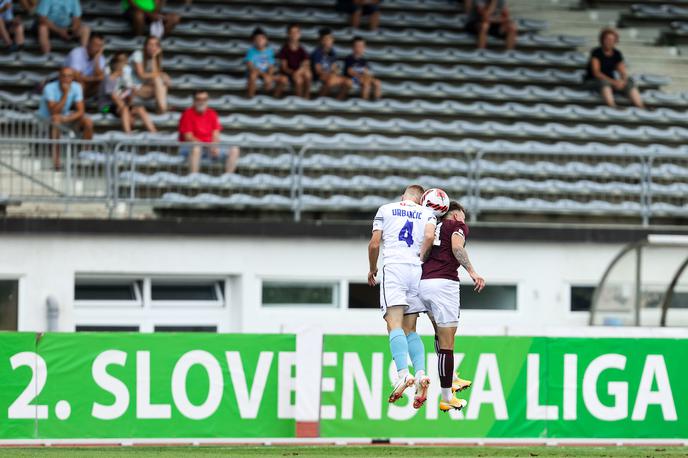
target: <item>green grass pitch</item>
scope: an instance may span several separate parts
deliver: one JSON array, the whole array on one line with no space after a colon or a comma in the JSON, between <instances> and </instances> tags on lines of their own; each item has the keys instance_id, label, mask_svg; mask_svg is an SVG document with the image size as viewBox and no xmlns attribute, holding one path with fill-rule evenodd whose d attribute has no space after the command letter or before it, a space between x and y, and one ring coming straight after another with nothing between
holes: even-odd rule
<instances>
[{"instance_id":1,"label":"green grass pitch","mask_svg":"<svg viewBox=\"0 0 688 458\"><path fill-rule=\"evenodd\" d=\"M179 447L159 447L142 446L138 447L91 447L69 448L62 447L22 448L0 448L0 457L114 457L133 457L137 458L150 457L188 457L192 456L209 457L231 456L262 457L334 457L338 456L375 457L517 457L529 458L534 457L688 457L688 447L646 447L642 446L616 447L581 447L525 446L513 447L491 446L486 447L442 446L407 447L402 446L221 446Z\"/></svg>"}]
</instances>

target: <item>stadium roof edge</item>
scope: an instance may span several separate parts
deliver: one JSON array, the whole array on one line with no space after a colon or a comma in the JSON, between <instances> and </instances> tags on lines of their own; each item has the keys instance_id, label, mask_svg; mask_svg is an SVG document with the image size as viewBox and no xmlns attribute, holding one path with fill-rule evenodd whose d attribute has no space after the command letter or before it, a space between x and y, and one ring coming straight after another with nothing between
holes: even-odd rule
<instances>
[{"instance_id":1,"label":"stadium roof edge","mask_svg":"<svg viewBox=\"0 0 688 458\"><path fill-rule=\"evenodd\" d=\"M281 220L270 221L252 220L216 220L184 218L144 220L138 219L105 219L27 218L9 217L0 219L0 234L30 235L77 235L81 234L127 236L158 236L162 235L177 236L240 237L364 239L370 235L370 225L366 222L297 222ZM688 235L688 228L675 226L644 226L549 224L477 223L472 225L471 240L492 241L619 243L628 243L647 238L651 234Z\"/></svg>"}]
</instances>

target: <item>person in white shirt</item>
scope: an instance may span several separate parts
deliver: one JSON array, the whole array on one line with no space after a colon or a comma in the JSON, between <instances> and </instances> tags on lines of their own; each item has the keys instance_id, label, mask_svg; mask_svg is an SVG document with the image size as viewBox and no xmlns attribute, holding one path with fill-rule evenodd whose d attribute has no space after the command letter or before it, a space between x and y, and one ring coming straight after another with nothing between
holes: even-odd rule
<instances>
[{"instance_id":1,"label":"person in white shirt","mask_svg":"<svg viewBox=\"0 0 688 458\"><path fill-rule=\"evenodd\" d=\"M128 55L124 52L118 52L112 58L109 65L106 69L106 76L103 85L103 91L105 95L107 110L115 114L120 117L122 124L123 131L129 134L132 130L133 121L139 117L147 131L153 133L157 131L146 109L141 103L137 103L137 87L133 81L132 70L128 63Z\"/></svg>"},{"instance_id":2,"label":"person in white shirt","mask_svg":"<svg viewBox=\"0 0 688 458\"><path fill-rule=\"evenodd\" d=\"M98 33L92 33L89 38L87 46L80 46L72 49L65 59L64 66L71 68L75 71L75 80L81 85L86 98L96 95L104 79L104 73L106 65L106 61L103 55L104 51L104 36Z\"/></svg>"},{"instance_id":3,"label":"person in white shirt","mask_svg":"<svg viewBox=\"0 0 688 458\"><path fill-rule=\"evenodd\" d=\"M149 36L145 39L143 48L133 52L130 57L130 63L132 67L134 83L139 87L138 96L143 99L154 99L157 106L157 111L161 114L167 112L168 108L168 102L167 100L168 90L171 85L171 80L168 74L163 71L162 64L162 49L159 37Z\"/></svg>"},{"instance_id":4,"label":"person in white shirt","mask_svg":"<svg viewBox=\"0 0 688 458\"><path fill-rule=\"evenodd\" d=\"M420 253L431 249L435 236L436 219L431 209L420 206L424 189L417 185L411 185L405 191L400 201L387 204L380 207L374 219L371 238L368 249L369 262L368 285L377 286L378 258L382 247L383 264L380 291L380 306L389 334L391 352L398 372L398 377L388 401L392 403L401 398L405 389L415 384L416 388L414 407L419 409L425 401L430 380L425 374L425 352L421 341L417 334L409 335L410 342L402 327L405 314L415 314L425 310L413 310L420 301L414 300L418 295L420 280L422 271ZM416 377L412 376L408 370L408 354L411 357Z\"/></svg>"}]
</instances>

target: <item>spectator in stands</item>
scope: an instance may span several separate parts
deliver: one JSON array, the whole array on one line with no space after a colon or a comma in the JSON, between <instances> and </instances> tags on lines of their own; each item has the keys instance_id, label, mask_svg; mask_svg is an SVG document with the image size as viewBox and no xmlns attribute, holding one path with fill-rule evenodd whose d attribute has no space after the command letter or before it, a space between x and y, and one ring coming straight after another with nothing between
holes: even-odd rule
<instances>
[{"instance_id":1,"label":"spectator in stands","mask_svg":"<svg viewBox=\"0 0 688 458\"><path fill-rule=\"evenodd\" d=\"M344 64L344 75L349 79L351 84L360 88L361 97L365 100L371 99L371 91L374 99L381 99L381 83L371 72L367 59L365 59L365 42L361 36L354 36L352 44L353 52L346 57Z\"/></svg>"},{"instance_id":2,"label":"spectator in stands","mask_svg":"<svg viewBox=\"0 0 688 458\"><path fill-rule=\"evenodd\" d=\"M320 45L312 52L311 57L312 72L316 81L321 81L320 96L324 96L329 94L331 90L339 90L337 97L340 100L344 100L347 96L352 84L350 79L340 74L338 67L336 53L334 49L334 37L331 29L327 28L323 28L319 30Z\"/></svg>"},{"instance_id":3,"label":"spectator in stands","mask_svg":"<svg viewBox=\"0 0 688 458\"><path fill-rule=\"evenodd\" d=\"M133 66L134 72L134 83L138 88L137 95L144 99L155 99L157 107L158 113L165 113L168 109L167 95L171 82L169 75L162 70L162 49L159 38L152 36L148 36L144 43L143 49L137 50L130 56L130 62Z\"/></svg>"},{"instance_id":4,"label":"spectator in stands","mask_svg":"<svg viewBox=\"0 0 688 458\"><path fill-rule=\"evenodd\" d=\"M518 32L516 22L512 20L505 0L469 0L465 2L467 14L467 18L465 26L466 31L477 36L477 48L486 48L488 35L505 40L505 47L509 50L515 48Z\"/></svg>"},{"instance_id":5,"label":"spectator in stands","mask_svg":"<svg viewBox=\"0 0 688 458\"><path fill-rule=\"evenodd\" d=\"M280 97L288 81L286 76L277 74L276 75L274 51L268 45L268 41L267 36L261 28L256 28L252 33L251 38L253 42L253 46L248 49L245 59L248 74L247 85L247 97L251 98L255 95L258 78L263 81L263 86L266 91L270 91L274 88L274 96Z\"/></svg>"},{"instance_id":6,"label":"spectator in stands","mask_svg":"<svg viewBox=\"0 0 688 458\"><path fill-rule=\"evenodd\" d=\"M103 55L104 49L104 36L98 33L94 33L90 35L88 43L86 47L80 46L73 49L66 57L63 66L71 68L75 71L75 80L82 85L85 98L91 97L97 94L104 79L104 71L106 67L106 62Z\"/></svg>"},{"instance_id":7,"label":"spectator in stands","mask_svg":"<svg viewBox=\"0 0 688 458\"><path fill-rule=\"evenodd\" d=\"M278 53L278 57L281 61L280 66L281 71L290 81L294 89L295 95L306 99L310 99L310 94L312 79L312 74L310 68L310 62L308 54L300 43L301 31L299 24L292 23L287 28L287 41Z\"/></svg>"},{"instance_id":8,"label":"spectator in stands","mask_svg":"<svg viewBox=\"0 0 688 458\"><path fill-rule=\"evenodd\" d=\"M126 52L118 52L111 58L109 66L105 69L107 74L103 86L103 92L106 97L105 106L102 111L108 112L112 112L120 117L122 125L123 131L127 133L132 132L132 124L136 117L140 118L144 126L148 132L155 132L157 131L145 107L137 103L136 90L132 75L133 71L128 62L128 56Z\"/></svg>"},{"instance_id":9,"label":"spectator in stands","mask_svg":"<svg viewBox=\"0 0 688 458\"><path fill-rule=\"evenodd\" d=\"M139 36L150 35L160 38L169 35L180 21L180 16L175 13L163 13L161 10L161 0L121 0L122 13L131 24L135 35Z\"/></svg>"},{"instance_id":10,"label":"spectator in stands","mask_svg":"<svg viewBox=\"0 0 688 458\"><path fill-rule=\"evenodd\" d=\"M85 107L82 88L80 84L75 81L75 70L64 66L60 71L58 80L48 83L43 89L38 112L39 117L51 122L53 126L51 130L51 138L55 139L60 138L60 127L76 127L80 129L84 139L91 139L93 135L93 122L85 113ZM59 148L54 148L53 153L54 168L61 169Z\"/></svg>"},{"instance_id":11,"label":"spectator in stands","mask_svg":"<svg viewBox=\"0 0 688 458\"><path fill-rule=\"evenodd\" d=\"M51 51L50 35L54 34L66 41L71 41L75 40L80 42L81 46L86 46L89 39L90 29L80 21L82 13L79 0L40 0L37 7L36 12L38 16L37 27L36 26L41 50L44 55Z\"/></svg>"},{"instance_id":12,"label":"spectator in stands","mask_svg":"<svg viewBox=\"0 0 688 458\"><path fill-rule=\"evenodd\" d=\"M371 30L375 30L379 27L380 13L380 5L383 0L337 0L336 7L338 11L346 13L350 15L350 24L352 28L359 28L362 15L363 16L369 16L369 26Z\"/></svg>"},{"instance_id":13,"label":"spectator in stands","mask_svg":"<svg viewBox=\"0 0 688 458\"><path fill-rule=\"evenodd\" d=\"M0 37L5 42L8 52L14 52L23 49L24 43L24 28L20 17L14 15L12 0L0 0ZM10 35L10 32L15 36L13 41Z\"/></svg>"},{"instance_id":14,"label":"spectator in stands","mask_svg":"<svg viewBox=\"0 0 688 458\"><path fill-rule=\"evenodd\" d=\"M625 93L635 107L644 108L644 104L638 90L634 85L633 81L629 78L622 53L616 49L619 39L617 31L611 28L604 28L599 35L600 46L595 48L591 52L584 83L586 87L600 92L606 104L611 107L617 106L614 99L614 92Z\"/></svg>"},{"instance_id":15,"label":"spectator in stands","mask_svg":"<svg viewBox=\"0 0 688 458\"><path fill-rule=\"evenodd\" d=\"M196 91L194 95L193 106L184 111L179 122L179 140L183 142L205 143L206 145L183 146L181 153L189 158L190 173L198 173L200 169L200 162L202 158L207 159L225 161L225 173L232 173L236 170L236 166L239 158L240 152L238 147L224 148L217 145L220 140L220 132L222 128L217 114L214 110L208 107L209 95L207 91L201 89Z\"/></svg>"}]
</instances>

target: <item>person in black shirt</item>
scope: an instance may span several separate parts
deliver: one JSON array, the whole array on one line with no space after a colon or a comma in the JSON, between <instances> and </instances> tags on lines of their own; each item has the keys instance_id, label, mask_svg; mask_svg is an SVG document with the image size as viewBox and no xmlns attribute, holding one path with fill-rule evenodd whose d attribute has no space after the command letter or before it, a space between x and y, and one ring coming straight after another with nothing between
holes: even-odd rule
<instances>
[{"instance_id":1,"label":"person in black shirt","mask_svg":"<svg viewBox=\"0 0 688 458\"><path fill-rule=\"evenodd\" d=\"M334 46L334 37L331 28L323 28L319 30L320 44L311 54L310 59L315 82L320 81L321 85L319 96L327 96L332 89L339 89L337 99L343 100L347 97L352 85L351 80L347 77L341 74L340 67L337 61L338 59Z\"/></svg>"},{"instance_id":2,"label":"person in black shirt","mask_svg":"<svg viewBox=\"0 0 688 458\"><path fill-rule=\"evenodd\" d=\"M355 36L352 43L353 53L347 56L344 62L344 68L343 75L349 79L353 86L360 87L361 96L364 100L368 100L371 96L371 91L375 100L380 99L381 95L381 82L373 76L368 63L364 56L365 52L365 42L361 36Z\"/></svg>"},{"instance_id":3,"label":"person in black shirt","mask_svg":"<svg viewBox=\"0 0 688 458\"><path fill-rule=\"evenodd\" d=\"M617 106L614 99L614 92L624 93L636 107L645 108L639 92L627 72L622 53L615 48L619 38L618 33L613 28L606 28L601 31L599 38L600 46L591 51L584 82L586 87L600 92L606 104L611 107Z\"/></svg>"}]
</instances>

